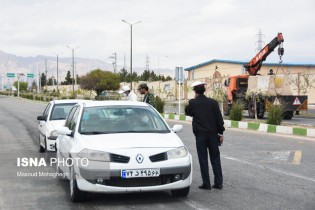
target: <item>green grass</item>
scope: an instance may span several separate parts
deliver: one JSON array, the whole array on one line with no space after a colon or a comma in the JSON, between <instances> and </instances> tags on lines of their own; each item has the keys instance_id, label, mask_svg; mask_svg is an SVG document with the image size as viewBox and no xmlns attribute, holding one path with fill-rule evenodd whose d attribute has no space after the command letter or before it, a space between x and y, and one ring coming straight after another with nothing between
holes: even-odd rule
<instances>
[{"instance_id":1,"label":"green grass","mask_svg":"<svg viewBox=\"0 0 315 210\"><path fill-rule=\"evenodd\" d=\"M180 114L179 119L185 121L186 120L186 116L185 115L181 115Z\"/></svg>"},{"instance_id":2,"label":"green grass","mask_svg":"<svg viewBox=\"0 0 315 210\"><path fill-rule=\"evenodd\" d=\"M174 113L170 113L169 115L169 119L174 119L175 117Z\"/></svg>"}]
</instances>

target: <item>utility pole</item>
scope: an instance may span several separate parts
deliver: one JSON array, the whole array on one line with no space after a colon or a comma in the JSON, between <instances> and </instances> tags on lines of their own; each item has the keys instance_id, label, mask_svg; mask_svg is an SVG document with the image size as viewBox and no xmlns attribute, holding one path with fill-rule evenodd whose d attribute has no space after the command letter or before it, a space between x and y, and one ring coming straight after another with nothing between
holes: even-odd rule
<instances>
[{"instance_id":1,"label":"utility pole","mask_svg":"<svg viewBox=\"0 0 315 210\"><path fill-rule=\"evenodd\" d=\"M113 55L109 57L109 59L113 59L113 61L112 61L114 73L116 73L117 69L117 53L115 53L117 52L113 53Z\"/></svg>"},{"instance_id":2,"label":"utility pole","mask_svg":"<svg viewBox=\"0 0 315 210\"><path fill-rule=\"evenodd\" d=\"M58 53L57 55L57 81L56 79L57 83L57 92L59 92L59 80L58 77L59 79L59 74L58 61ZM54 84L54 81L53 82Z\"/></svg>"},{"instance_id":3,"label":"utility pole","mask_svg":"<svg viewBox=\"0 0 315 210\"><path fill-rule=\"evenodd\" d=\"M75 68L74 64L75 66L74 61L74 49L76 48L72 48L69 46L65 46L68 48L72 50L72 72L73 76L72 83L73 94L74 94L74 90L75 76L75 71L74 68Z\"/></svg>"},{"instance_id":4,"label":"utility pole","mask_svg":"<svg viewBox=\"0 0 315 210\"><path fill-rule=\"evenodd\" d=\"M149 64L150 60L149 62L149 56L147 54L146 59L146 69L148 72L149 68Z\"/></svg>"}]
</instances>

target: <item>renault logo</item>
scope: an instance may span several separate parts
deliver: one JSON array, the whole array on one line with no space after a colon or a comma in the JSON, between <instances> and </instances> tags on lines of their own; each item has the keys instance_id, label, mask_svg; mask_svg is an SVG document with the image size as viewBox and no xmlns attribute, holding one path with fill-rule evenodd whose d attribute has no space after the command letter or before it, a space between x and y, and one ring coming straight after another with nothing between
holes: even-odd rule
<instances>
[{"instance_id":1,"label":"renault logo","mask_svg":"<svg viewBox=\"0 0 315 210\"><path fill-rule=\"evenodd\" d=\"M139 153L136 157L136 159L138 163L142 163L144 159L142 155L140 154Z\"/></svg>"}]
</instances>

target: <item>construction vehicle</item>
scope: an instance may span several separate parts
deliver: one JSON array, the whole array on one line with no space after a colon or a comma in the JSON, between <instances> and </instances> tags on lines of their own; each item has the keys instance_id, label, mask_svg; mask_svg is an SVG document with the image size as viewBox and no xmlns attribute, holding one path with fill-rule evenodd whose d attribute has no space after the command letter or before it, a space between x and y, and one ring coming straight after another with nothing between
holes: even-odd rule
<instances>
[{"instance_id":1,"label":"construction vehicle","mask_svg":"<svg viewBox=\"0 0 315 210\"><path fill-rule=\"evenodd\" d=\"M278 54L280 58L280 65L282 62L282 57L284 53L283 43L284 41L282 33L278 33L278 35L259 52L249 63L244 65L247 74L230 76L228 78L224 83L226 90L226 95L223 106L224 115L228 116L232 104L238 101L244 105L244 109L248 111L249 117L254 118L256 113L258 118L263 118L266 111L271 104L281 104L284 109L284 119L292 119L294 111L307 110L307 96L301 96L293 95L290 86L288 79L286 75L271 75L265 76L257 75L263 63L271 52L278 46Z\"/></svg>"}]
</instances>

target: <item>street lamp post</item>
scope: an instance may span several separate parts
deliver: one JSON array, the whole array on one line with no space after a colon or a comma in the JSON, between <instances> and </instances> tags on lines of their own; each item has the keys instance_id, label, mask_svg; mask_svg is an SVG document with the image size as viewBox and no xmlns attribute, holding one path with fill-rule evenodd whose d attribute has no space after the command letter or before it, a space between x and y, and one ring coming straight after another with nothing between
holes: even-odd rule
<instances>
[{"instance_id":1,"label":"street lamp post","mask_svg":"<svg viewBox=\"0 0 315 210\"><path fill-rule=\"evenodd\" d=\"M130 88L132 91L132 84L133 80L132 75L132 26L141 22L142 21L135 22L137 23L131 23L133 24L126 22L128 21L122 20L124 22L129 25L130 25L131 37L130 53L130 75L131 77Z\"/></svg>"},{"instance_id":2,"label":"street lamp post","mask_svg":"<svg viewBox=\"0 0 315 210\"><path fill-rule=\"evenodd\" d=\"M72 48L68 46L65 46L72 50L72 72L73 76L72 83L73 95L74 93L74 77L75 79L74 72L74 49L76 48Z\"/></svg>"},{"instance_id":3,"label":"street lamp post","mask_svg":"<svg viewBox=\"0 0 315 210\"><path fill-rule=\"evenodd\" d=\"M47 58L43 58L45 61L45 73L46 79L44 81L44 90L46 85L46 90L47 88L47 79L48 81L47 72Z\"/></svg>"},{"instance_id":4,"label":"street lamp post","mask_svg":"<svg viewBox=\"0 0 315 210\"><path fill-rule=\"evenodd\" d=\"M57 56L57 94L59 91L59 78L58 80L59 76L59 72L58 61L58 53ZM53 82L54 84L54 81Z\"/></svg>"}]
</instances>

